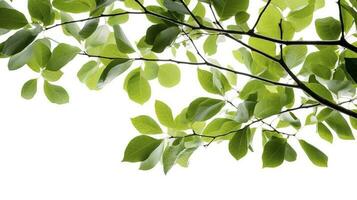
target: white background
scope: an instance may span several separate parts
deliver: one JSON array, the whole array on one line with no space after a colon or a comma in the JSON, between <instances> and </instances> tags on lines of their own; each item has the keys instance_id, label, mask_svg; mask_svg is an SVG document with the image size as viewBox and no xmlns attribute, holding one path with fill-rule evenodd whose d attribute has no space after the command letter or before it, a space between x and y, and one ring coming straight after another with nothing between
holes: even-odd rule
<instances>
[{"instance_id":1,"label":"white background","mask_svg":"<svg viewBox=\"0 0 357 200\"><path fill-rule=\"evenodd\" d=\"M260 198L275 199L355 199L357 192L355 182L357 178L357 146L355 141L346 141L336 140L332 146L318 139L313 129L306 129L301 133L325 152L329 157L329 168L320 168L314 167L292 139L293 146L298 150L298 160L293 163L285 163L277 169L262 169L260 137L256 138L255 151L239 162L234 160L229 154L226 143L214 144L207 148L201 148L193 156L189 168L185 169L175 166L169 174L164 176L161 164L151 171L139 171L136 164L121 163L124 150L129 140L138 135L130 123L130 117L142 114L153 114L153 100L160 99L168 103L176 113L198 95L206 95L199 86L195 76L196 72L194 68L184 66L181 84L173 89L164 89L158 85L156 81L151 82L153 86L153 94L150 102L142 106L130 102L122 87L122 78L117 79L101 91L97 92L90 91L76 79L76 73L82 64L86 62L87 58L78 57L66 67L64 77L57 83L67 88L71 98L69 105L59 106L48 103L42 92L41 80L39 84L38 93L32 101L23 100L20 96L21 85L29 79L39 76L25 68L12 72L7 71L7 60L1 59L0 64L0 200L20 200L24 199L49 200L82 200L147 199L207 199L256 199ZM143 35L146 26L138 27L139 22L143 23L143 18L132 18L136 22L129 27L131 37L136 34ZM328 0L329 4L324 15L336 12L335 2ZM59 34L60 28L47 34L53 34L58 41L69 41ZM24 1L15 1L15 7L25 10ZM257 4L251 4L252 9L257 9ZM230 55L230 52L223 52L222 55ZM315 35L312 31L306 35Z\"/></svg>"}]
</instances>

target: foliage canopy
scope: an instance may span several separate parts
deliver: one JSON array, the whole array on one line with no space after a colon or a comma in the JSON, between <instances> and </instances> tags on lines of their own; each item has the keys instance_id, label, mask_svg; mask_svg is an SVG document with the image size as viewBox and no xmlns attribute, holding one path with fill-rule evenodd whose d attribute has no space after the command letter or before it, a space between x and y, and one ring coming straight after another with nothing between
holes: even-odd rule
<instances>
[{"instance_id":1,"label":"foliage canopy","mask_svg":"<svg viewBox=\"0 0 357 200\"><path fill-rule=\"evenodd\" d=\"M298 158L291 139L296 140L313 164L320 167L326 167L328 158L322 151L299 136L300 130L307 126L316 126L316 136L330 143L337 137L344 140L354 140L353 130L357 129L356 83L357 79L357 0L326 1L318 0L146 0L27 0L28 10L17 10L11 6L11 1L0 0L0 58L8 58L8 70L17 70L26 66L41 76L43 81L39 84L40 78L27 80L21 90L21 97L31 100L36 94L39 85L43 84L43 91L50 102L57 104L69 103L69 94L66 89L56 83L63 76L63 67L69 67L71 61L78 56L84 56L89 59L78 71L77 78L91 90L99 90L119 76L125 76L124 89L132 101L143 105L152 97L150 82L156 78L162 87L172 88L181 81L181 66L197 67L197 79L203 90L209 93L204 97L198 97L175 115L168 104L156 99L154 116L141 115L131 118L131 122L140 134L129 142L124 154L123 162L141 162L140 170L149 170L161 161L165 174L176 164L187 167L190 156L200 147L208 146L215 142L227 141L230 154L238 161L253 151L255 138L260 135L262 139L262 157L263 167L278 167L285 161L292 162ZM123 23L136 23L129 18L134 15L141 16L148 21L146 30L137 41L130 41L127 36L133 30L125 30ZM67 37L73 37L79 44L66 44L42 34L60 28ZM337 17L315 18L314 13L331 3L335 3ZM302 34L309 27L314 28L319 40L305 40ZM236 59L236 63L225 64L216 56L219 51ZM233 49L221 48L223 42L235 45ZM180 53L187 59L176 59ZM140 67L134 68L134 63L141 63ZM250 16L254 12L260 13L255 17Z\"/></svg>"}]
</instances>

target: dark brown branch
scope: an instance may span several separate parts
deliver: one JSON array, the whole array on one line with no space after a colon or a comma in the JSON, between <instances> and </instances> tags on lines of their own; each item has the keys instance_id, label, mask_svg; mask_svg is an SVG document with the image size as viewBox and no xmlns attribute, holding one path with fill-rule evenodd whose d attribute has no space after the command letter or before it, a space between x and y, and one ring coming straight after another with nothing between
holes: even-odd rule
<instances>
[{"instance_id":1,"label":"dark brown branch","mask_svg":"<svg viewBox=\"0 0 357 200\"><path fill-rule=\"evenodd\" d=\"M283 58L282 59L278 59L272 56L253 47L239 40L228 34L224 34L228 37L234 40L244 46L248 48L252 51L256 52L276 62L278 62L287 73L297 84L299 89L303 90L306 93L311 97L322 104L323 104L333 109L350 116L356 118L357 118L357 113L351 110L347 109L328 100L322 97L313 91L308 87L300 80L298 78L290 69L286 64Z\"/></svg>"},{"instance_id":2,"label":"dark brown branch","mask_svg":"<svg viewBox=\"0 0 357 200\"><path fill-rule=\"evenodd\" d=\"M344 27L343 14L342 13L341 0L338 0L337 4L339 12L339 18L341 29L341 41L344 40L345 40L344 31L345 28Z\"/></svg>"}]
</instances>

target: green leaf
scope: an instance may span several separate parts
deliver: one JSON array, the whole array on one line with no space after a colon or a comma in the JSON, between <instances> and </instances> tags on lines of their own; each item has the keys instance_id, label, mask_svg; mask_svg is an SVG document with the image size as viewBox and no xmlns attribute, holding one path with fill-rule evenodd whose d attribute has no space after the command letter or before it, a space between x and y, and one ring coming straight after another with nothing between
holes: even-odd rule
<instances>
[{"instance_id":1,"label":"green leaf","mask_svg":"<svg viewBox=\"0 0 357 200\"><path fill-rule=\"evenodd\" d=\"M188 167L189 163L189 160L192 155L193 154L196 149L197 151L197 147L193 148L190 148L186 149L182 152L180 154L176 161L176 163L183 167Z\"/></svg>"},{"instance_id":2,"label":"green leaf","mask_svg":"<svg viewBox=\"0 0 357 200\"><path fill-rule=\"evenodd\" d=\"M33 45L29 45L22 51L10 57L8 64L8 69L11 70L16 70L22 67L30 60L33 53Z\"/></svg>"},{"instance_id":3,"label":"green leaf","mask_svg":"<svg viewBox=\"0 0 357 200\"><path fill-rule=\"evenodd\" d=\"M20 52L33 42L39 33L40 31L40 27L36 27L36 28L30 30L26 29L21 29L23 30L18 31L7 39L6 41L2 43L1 53L7 56L11 56L16 54Z\"/></svg>"},{"instance_id":4,"label":"green leaf","mask_svg":"<svg viewBox=\"0 0 357 200\"><path fill-rule=\"evenodd\" d=\"M7 29L18 29L23 27L27 25L28 23L28 22L25 16L20 12L14 9L8 8L0 8L0 28Z\"/></svg>"},{"instance_id":5,"label":"green leaf","mask_svg":"<svg viewBox=\"0 0 357 200\"><path fill-rule=\"evenodd\" d=\"M121 74L125 72L132 64L132 60L128 59L124 59L120 58L121 59L115 59L113 60L106 66L101 75L98 82L98 87L101 88L110 82Z\"/></svg>"},{"instance_id":6,"label":"green leaf","mask_svg":"<svg viewBox=\"0 0 357 200\"><path fill-rule=\"evenodd\" d=\"M357 84L357 58L345 58L345 66L348 73Z\"/></svg>"},{"instance_id":7,"label":"green leaf","mask_svg":"<svg viewBox=\"0 0 357 200\"><path fill-rule=\"evenodd\" d=\"M67 35L73 36L76 40L80 42L82 38L80 35L80 29L77 23L67 23L69 24L64 24L62 27L64 33ZM62 24L63 23L69 22L74 20L71 15L67 14L68 13L61 12L60 15Z\"/></svg>"},{"instance_id":8,"label":"green leaf","mask_svg":"<svg viewBox=\"0 0 357 200\"><path fill-rule=\"evenodd\" d=\"M124 14L122 15L112 16L108 18L108 24L112 26L114 26L116 24L122 24L128 21L129 20L129 16L128 14ZM125 13L125 10L123 10L119 8L117 9L116 9L112 11L111 10L111 14L116 14Z\"/></svg>"},{"instance_id":9,"label":"green leaf","mask_svg":"<svg viewBox=\"0 0 357 200\"><path fill-rule=\"evenodd\" d=\"M95 7L96 3L95 0L53 0L52 4L53 4L54 7L62 11L73 13L78 13L87 12L91 10Z\"/></svg>"},{"instance_id":10,"label":"green leaf","mask_svg":"<svg viewBox=\"0 0 357 200\"><path fill-rule=\"evenodd\" d=\"M198 79L203 89L210 93L216 94L220 94L219 90L217 89L213 83L213 74L211 72L204 70L198 68L197 72L198 74Z\"/></svg>"},{"instance_id":11,"label":"green leaf","mask_svg":"<svg viewBox=\"0 0 357 200\"><path fill-rule=\"evenodd\" d=\"M299 142L302 148L312 163L317 166L322 167L327 167L328 163L328 158L325 154L315 147L307 142L303 140L299 140Z\"/></svg>"},{"instance_id":12,"label":"green leaf","mask_svg":"<svg viewBox=\"0 0 357 200\"><path fill-rule=\"evenodd\" d=\"M88 62L82 66L80 70L78 71L77 76L80 81L84 83L86 82L91 75L95 74L98 70L98 66L97 62L94 61L90 61Z\"/></svg>"},{"instance_id":13,"label":"green leaf","mask_svg":"<svg viewBox=\"0 0 357 200\"><path fill-rule=\"evenodd\" d=\"M268 167L273 168L279 166L283 163L285 157L285 153L287 144L286 139L283 138L273 137L264 145L264 148L262 157L263 163L263 167Z\"/></svg>"},{"instance_id":14,"label":"green leaf","mask_svg":"<svg viewBox=\"0 0 357 200\"><path fill-rule=\"evenodd\" d=\"M312 73L322 78L326 79L330 79L331 73L331 69L333 69L338 59L336 52L328 48L327 49L323 49L319 51L310 53L306 58L302 68L300 72L300 74L306 74L306 72Z\"/></svg>"},{"instance_id":15,"label":"green leaf","mask_svg":"<svg viewBox=\"0 0 357 200\"><path fill-rule=\"evenodd\" d=\"M216 35L209 35L205 41L203 45L204 52L208 55L210 56L215 54L217 51L217 40L218 36Z\"/></svg>"},{"instance_id":16,"label":"green leaf","mask_svg":"<svg viewBox=\"0 0 357 200\"><path fill-rule=\"evenodd\" d=\"M284 122L287 123L292 126L296 129L300 129L301 128L301 124L300 120L296 117L294 113L290 112L289 113L285 113L281 114L279 118L280 118L280 122Z\"/></svg>"},{"instance_id":17,"label":"green leaf","mask_svg":"<svg viewBox=\"0 0 357 200\"><path fill-rule=\"evenodd\" d=\"M31 16L32 17L42 22L45 26L49 25L53 23L55 18L55 13L52 7L50 0L29 0L28 3L28 9Z\"/></svg>"},{"instance_id":18,"label":"green leaf","mask_svg":"<svg viewBox=\"0 0 357 200\"><path fill-rule=\"evenodd\" d=\"M165 24L159 23L161 24L156 24L152 25L147 29L145 37L145 42L150 45L153 45L158 34L162 31L168 28L168 26L169 25Z\"/></svg>"},{"instance_id":19,"label":"green leaf","mask_svg":"<svg viewBox=\"0 0 357 200\"><path fill-rule=\"evenodd\" d=\"M159 66L157 62L152 62L148 61L150 62L145 62L144 66L143 75L146 79L151 80L157 78L159 69Z\"/></svg>"},{"instance_id":20,"label":"green leaf","mask_svg":"<svg viewBox=\"0 0 357 200\"><path fill-rule=\"evenodd\" d=\"M129 41L125 35L125 34L121 28L120 25L115 25L113 26L114 32L116 43L118 50L122 52L123 53L131 53L135 52L135 51Z\"/></svg>"},{"instance_id":21,"label":"green leaf","mask_svg":"<svg viewBox=\"0 0 357 200\"><path fill-rule=\"evenodd\" d=\"M275 93L268 93L262 99L258 100L254 110L254 116L256 116L258 118L265 118L278 113L281 111L282 106L280 102L280 100L281 96L279 94Z\"/></svg>"},{"instance_id":22,"label":"green leaf","mask_svg":"<svg viewBox=\"0 0 357 200\"><path fill-rule=\"evenodd\" d=\"M56 85L50 84L49 82L45 81L44 84L44 92L48 100L53 103L58 104L64 104L69 102L69 97L67 92L63 87Z\"/></svg>"},{"instance_id":23,"label":"green leaf","mask_svg":"<svg viewBox=\"0 0 357 200\"><path fill-rule=\"evenodd\" d=\"M27 63L28 66L33 70L37 72L40 72L41 68L44 68L47 64L51 56L51 52L50 47L51 49L51 44L49 40L47 39L39 39L32 44L32 52L30 60Z\"/></svg>"},{"instance_id":24,"label":"green leaf","mask_svg":"<svg viewBox=\"0 0 357 200\"><path fill-rule=\"evenodd\" d=\"M110 5L115 1L117 0L94 0L96 1L96 5L95 9L90 12L90 16L97 16L101 14L105 11L106 7Z\"/></svg>"},{"instance_id":25,"label":"green leaf","mask_svg":"<svg viewBox=\"0 0 357 200\"><path fill-rule=\"evenodd\" d=\"M220 110L224 107L225 103L223 100L215 99L205 97L201 97L196 99L189 105L186 115L187 119L194 122L195 121L205 121L216 115Z\"/></svg>"},{"instance_id":26,"label":"green leaf","mask_svg":"<svg viewBox=\"0 0 357 200\"><path fill-rule=\"evenodd\" d=\"M186 53L186 55L190 62L196 63L197 62L197 58L196 57L192 52L187 50Z\"/></svg>"},{"instance_id":27,"label":"green leaf","mask_svg":"<svg viewBox=\"0 0 357 200\"><path fill-rule=\"evenodd\" d=\"M328 128L328 127L323 124L322 122L318 122L317 126L317 130L320 137L325 140L329 142L330 143L334 142L333 141L333 136L331 132Z\"/></svg>"},{"instance_id":28,"label":"green leaf","mask_svg":"<svg viewBox=\"0 0 357 200\"><path fill-rule=\"evenodd\" d=\"M318 19L315 21L315 25L316 31L320 38L324 40L333 40L338 39L341 33L341 29L340 22L332 17L327 17L325 18Z\"/></svg>"},{"instance_id":29,"label":"green leaf","mask_svg":"<svg viewBox=\"0 0 357 200\"><path fill-rule=\"evenodd\" d=\"M249 20L250 16L247 12L243 11L239 12L235 15L235 20L236 24L241 25L245 24L248 20Z\"/></svg>"},{"instance_id":30,"label":"green leaf","mask_svg":"<svg viewBox=\"0 0 357 200\"><path fill-rule=\"evenodd\" d=\"M315 0L308 0L307 4L299 5L294 6L294 9L288 14L287 19L290 23L291 22L296 31L299 32L306 28L312 21L313 17L313 13L315 8ZM295 2L297 1L286 1L288 3Z\"/></svg>"},{"instance_id":31,"label":"green leaf","mask_svg":"<svg viewBox=\"0 0 357 200\"><path fill-rule=\"evenodd\" d=\"M145 135L141 135L132 139L127 146L125 150L123 161L124 162L139 162L144 161L149 158L149 157L152 153L162 142L162 140L159 140Z\"/></svg>"},{"instance_id":32,"label":"green leaf","mask_svg":"<svg viewBox=\"0 0 357 200\"><path fill-rule=\"evenodd\" d=\"M259 21L256 28L258 32L264 35L271 37L280 39L280 30L279 25L281 18L282 20L282 15L280 11L277 7L270 5L266 8L266 9ZM284 33L285 34L286 34L285 30Z\"/></svg>"},{"instance_id":33,"label":"green leaf","mask_svg":"<svg viewBox=\"0 0 357 200\"><path fill-rule=\"evenodd\" d=\"M173 166L176 162L179 157L179 156L184 150L185 149L183 140L179 139L178 139L174 141L172 145L166 147L166 148L163 154L163 163L164 173L167 174L168 172Z\"/></svg>"},{"instance_id":34,"label":"green leaf","mask_svg":"<svg viewBox=\"0 0 357 200\"><path fill-rule=\"evenodd\" d=\"M188 10L185 7L180 1L168 0L163 0L163 4L168 10L176 12L182 14L190 14Z\"/></svg>"},{"instance_id":35,"label":"green leaf","mask_svg":"<svg viewBox=\"0 0 357 200\"><path fill-rule=\"evenodd\" d=\"M80 35L82 39L85 39L91 36L96 30L98 26L99 22L99 18L96 19L88 20L85 24L83 28L79 31L79 35Z\"/></svg>"},{"instance_id":36,"label":"green leaf","mask_svg":"<svg viewBox=\"0 0 357 200\"><path fill-rule=\"evenodd\" d=\"M46 69L51 71L55 71L59 70L72 60L81 50L77 47L72 46L64 43L61 43L54 49L52 54L47 64Z\"/></svg>"},{"instance_id":37,"label":"green leaf","mask_svg":"<svg viewBox=\"0 0 357 200\"><path fill-rule=\"evenodd\" d=\"M62 76L63 74L63 72L59 71L53 71L43 70L41 73L42 77L44 77L47 81L52 82L58 81Z\"/></svg>"},{"instance_id":38,"label":"green leaf","mask_svg":"<svg viewBox=\"0 0 357 200\"><path fill-rule=\"evenodd\" d=\"M150 155L146 160L142 162L140 166L140 170L149 170L155 167L158 162L160 161L163 154L165 144L166 143L162 142L161 143Z\"/></svg>"},{"instance_id":39,"label":"green leaf","mask_svg":"<svg viewBox=\"0 0 357 200\"><path fill-rule=\"evenodd\" d=\"M28 100L33 98L37 91L37 79L32 79L28 81L23 85L21 92L21 96L25 99L29 99Z\"/></svg>"},{"instance_id":40,"label":"green leaf","mask_svg":"<svg viewBox=\"0 0 357 200\"><path fill-rule=\"evenodd\" d=\"M180 81L181 77L181 73L179 68L174 64L164 64L159 66L158 75L158 80L161 85L168 88L176 86Z\"/></svg>"},{"instance_id":41,"label":"green leaf","mask_svg":"<svg viewBox=\"0 0 357 200\"><path fill-rule=\"evenodd\" d=\"M284 60L289 67L292 68L297 66L302 63L305 59L307 52L307 47L302 45L296 46L290 45L292 46L286 46L283 50Z\"/></svg>"},{"instance_id":42,"label":"green leaf","mask_svg":"<svg viewBox=\"0 0 357 200\"><path fill-rule=\"evenodd\" d=\"M109 37L110 31L108 27L109 26L103 25L101 26L99 26L96 30L91 36L86 39L86 46L96 47L104 45L107 41Z\"/></svg>"},{"instance_id":43,"label":"green leaf","mask_svg":"<svg viewBox=\"0 0 357 200\"><path fill-rule=\"evenodd\" d=\"M202 70L198 68L198 72L197 70L198 75L198 79L202 88L206 90L207 92L215 94L223 94L231 89L231 87L227 79L221 72L217 71L213 71L214 73L204 70Z\"/></svg>"},{"instance_id":44,"label":"green leaf","mask_svg":"<svg viewBox=\"0 0 357 200\"><path fill-rule=\"evenodd\" d=\"M239 129L240 125L240 124L235 121L231 119L223 118L217 118L213 120L205 127L205 128L202 133L204 135L211 136L215 136L219 134L226 133Z\"/></svg>"},{"instance_id":45,"label":"green leaf","mask_svg":"<svg viewBox=\"0 0 357 200\"><path fill-rule=\"evenodd\" d=\"M333 97L330 91L324 86L319 83L307 83L306 85L313 91L319 95L320 96L333 102Z\"/></svg>"},{"instance_id":46,"label":"green leaf","mask_svg":"<svg viewBox=\"0 0 357 200\"><path fill-rule=\"evenodd\" d=\"M138 72L137 72L130 77L127 82L127 91L130 99L137 103L142 104L143 104L150 99L151 93L151 88L147 80L142 76L140 71Z\"/></svg>"},{"instance_id":47,"label":"green leaf","mask_svg":"<svg viewBox=\"0 0 357 200\"><path fill-rule=\"evenodd\" d=\"M172 26L168 28L165 28L167 29L161 31L155 38L152 49L153 52L160 53L164 51L176 38L181 31L177 26Z\"/></svg>"},{"instance_id":48,"label":"green leaf","mask_svg":"<svg viewBox=\"0 0 357 200\"><path fill-rule=\"evenodd\" d=\"M349 117L351 125L353 129L357 130L357 119L351 116L352 117ZM357 112L357 110L352 110L355 112Z\"/></svg>"},{"instance_id":49,"label":"green leaf","mask_svg":"<svg viewBox=\"0 0 357 200\"><path fill-rule=\"evenodd\" d=\"M158 119L161 124L167 127L174 128L175 126L175 125L172 112L170 107L162 101L156 100L155 103L155 111Z\"/></svg>"},{"instance_id":50,"label":"green leaf","mask_svg":"<svg viewBox=\"0 0 357 200\"><path fill-rule=\"evenodd\" d=\"M254 109L257 102L256 101L246 100L238 105L237 111L236 115L234 119L235 120L240 123L245 123L249 121L249 120L253 115Z\"/></svg>"},{"instance_id":51,"label":"green leaf","mask_svg":"<svg viewBox=\"0 0 357 200\"><path fill-rule=\"evenodd\" d=\"M291 162L295 161L297 157L297 155L296 151L292 148L290 144L286 143L285 153L284 158L286 161Z\"/></svg>"},{"instance_id":52,"label":"green leaf","mask_svg":"<svg viewBox=\"0 0 357 200\"><path fill-rule=\"evenodd\" d=\"M140 133L145 134L158 134L162 133L162 129L160 127L156 122L156 121L149 116L143 115L142 115L131 119L131 121L134 126Z\"/></svg>"},{"instance_id":53,"label":"green leaf","mask_svg":"<svg viewBox=\"0 0 357 200\"><path fill-rule=\"evenodd\" d=\"M222 20L227 19L233 16L238 12L240 11L244 11L248 8L249 2L249 0L212 0L213 5L218 15L221 19Z\"/></svg>"},{"instance_id":54,"label":"green leaf","mask_svg":"<svg viewBox=\"0 0 357 200\"><path fill-rule=\"evenodd\" d=\"M249 128L245 128L236 132L232 138L229 143L229 151L233 157L237 160L239 160L244 157L247 153L248 152L249 140L250 129Z\"/></svg>"},{"instance_id":55,"label":"green leaf","mask_svg":"<svg viewBox=\"0 0 357 200\"><path fill-rule=\"evenodd\" d=\"M332 111L331 114L329 114L327 119L325 119L326 123L334 130L340 139L349 140L353 140L355 139L353 135L352 131L346 120L344 118L340 113L336 111Z\"/></svg>"}]
</instances>

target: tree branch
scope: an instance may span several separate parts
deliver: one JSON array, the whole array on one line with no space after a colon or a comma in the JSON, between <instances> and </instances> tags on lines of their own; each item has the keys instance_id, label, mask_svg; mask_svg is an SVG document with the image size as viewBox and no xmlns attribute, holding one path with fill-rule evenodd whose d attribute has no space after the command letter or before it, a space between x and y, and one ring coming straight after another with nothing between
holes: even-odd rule
<instances>
[{"instance_id":1,"label":"tree branch","mask_svg":"<svg viewBox=\"0 0 357 200\"><path fill-rule=\"evenodd\" d=\"M82 52L78 54L80 55L84 55L88 57L100 58L112 60L115 59L127 59L135 61L143 61L164 62L170 62L178 64L182 64L193 65L197 66L202 65L211 66L211 67L230 72L240 75L246 76L255 79L275 85L282 86L286 87L297 88L297 85L290 84L277 82L257 76L227 68L208 62L199 62L193 63L193 62L177 60L173 59L156 59L141 57L130 58L120 57L112 57L96 55L89 54L86 52Z\"/></svg>"},{"instance_id":2,"label":"tree branch","mask_svg":"<svg viewBox=\"0 0 357 200\"><path fill-rule=\"evenodd\" d=\"M341 0L338 0L337 4L339 12L339 17L341 29L341 41L344 40L345 40L344 31L344 24L341 5Z\"/></svg>"},{"instance_id":3,"label":"tree branch","mask_svg":"<svg viewBox=\"0 0 357 200\"><path fill-rule=\"evenodd\" d=\"M307 41L303 41L299 40L298 41L288 40L282 40L269 37L250 32L251 31L245 32L246 31L228 30L217 28L209 27L202 25L200 27L194 26L190 24L176 20L171 18L148 10L144 7L141 8L146 9L142 12L127 12L111 14L104 14L99 16L86 18L82 19L65 22L53 25L54 26L45 27L45 30L47 30L64 25L69 24L86 21L98 18L124 15L128 14L148 15L154 16L170 22L175 24L184 26L188 27L192 29L197 29L216 32L224 34L229 34L246 35L252 37L257 38L276 43L287 45L322 45L326 46L337 45L348 49L356 53L357 53L357 47L349 43L343 39L343 40L317 41L311 40ZM144 6L141 3L139 4Z\"/></svg>"},{"instance_id":4,"label":"tree branch","mask_svg":"<svg viewBox=\"0 0 357 200\"><path fill-rule=\"evenodd\" d=\"M237 132L244 129L249 127L259 122L261 122L268 125L273 128L273 130L288 136L295 136L295 134L291 134L283 133L277 130L276 129L276 128L269 124L263 121L266 119L271 117L273 116L269 116L269 117L262 118L254 120L246 125L244 127L237 130L233 130L228 132L212 136L213 135L208 135L198 134L193 131L193 132L194 133L183 136L172 136L169 138L185 138L197 136L198 137L206 138L210 138L211 140L208 144L204 145L207 146L212 143L212 142L218 138L224 137ZM280 115L284 113L295 111L302 109L314 108L315 107L321 106L323 105L319 103L315 103L317 104L303 105L303 104L297 107L292 108L284 110L276 114L276 115ZM356 98L351 99L340 103L338 104L341 105L352 102L356 100Z\"/></svg>"},{"instance_id":5,"label":"tree branch","mask_svg":"<svg viewBox=\"0 0 357 200\"><path fill-rule=\"evenodd\" d=\"M268 0L265 6L261 12L260 13L254 25L253 26L248 32L253 33L254 33L255 29L264 13L268 7L271 2L271 0Z\"/></svg>"},{"instance_id":6,"label":"tree branch","mask_svg":"<svg viewBox=\"0 0 357 200\"><path fill-rule=\"evenodd\" d=\"M201 27L201 24L197 17L193 14L195 13L191 13L193 12L191 11L183 0L180 0L180 1L189 13L191 17L192 17L199 27Z\"/></svg>"}]
</instances>

